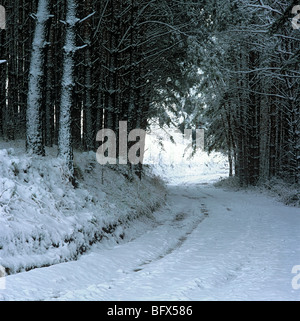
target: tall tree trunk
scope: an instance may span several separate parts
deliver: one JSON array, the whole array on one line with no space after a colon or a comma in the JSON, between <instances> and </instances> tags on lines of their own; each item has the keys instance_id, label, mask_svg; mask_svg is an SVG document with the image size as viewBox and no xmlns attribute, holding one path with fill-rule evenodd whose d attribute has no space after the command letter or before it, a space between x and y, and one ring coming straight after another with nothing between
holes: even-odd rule
<instances>
[{"instance_id":1,"label":"tall tree trunk","mask_svg":"<svg viewBox=\"0 0 300 321\"><path fill-rule=\"evenodd\" d=\"M62 84L60 107L59 132L58 147L60 158L64 159L67 171L66 174L72 179L74 172L71 125L71 115L73 99L72 98L74 83L74 54L76 50L75 37L75 26L77 21L76 14L76 6L77 8L76 0L67 0L66 25L67 23L66 31L66 35L64 49L63 67Z\"/></svg>"},{"instance_id":2,"label":"tall tree trunk","mask_svg":"<svg viewBox=\"0 0 300 321\"><path fill-rule=\"evenodd\" d=\"M259 98L253 91L260 91L259 84L255 73L252 72L249 76L249 87L250 91L249 96L249 102L248 115L247 124L248 122L247 134L249 138L249 161L249 183L252 185L256 185L258 181L260 174L259 176L260 165L259 167L260 153L260 103ZM259 58L257 52L250 51L249 56L249 69L252 70L256 69L258 66L258 62Z\"/></svg>"},{"instance_id":3,"label":"tall tree trunk","mask_svg":"<svg viewBox=\"0 0 300 321\"><path fill-rule=\"evenodd\" d=\"M49 7L49 0L40 0L38 6L36 17L37 21L33 41L29 77L29 85L27 105L27 139L26 144L27 148L27 152L39 155L44 155L44 149L42 133L42 116L41 114L42 110L43 88L43 71L45 60L45 56L44 47L46 38L47 30L46 31L47 22L50 16Z\"/></svg>"},{"instance_id":4,"label":"tall tree trunk","mask_svg":"<svg viewBox=\"0 0 300 321\"><path fill-rule=\"evenodd\" d=\"M45 96L45 119L44 124L45 132L44 137L45 135L45 145L52 148L53 140L54 118L54 114L53 91L54 91L53 84L53 71L54 67L53 60L53 51L54 35L54 31L52 27L52 22L53 21L49 20L48 29L47 41L48 43L47 47L46 62L45 67L47 70L46 75L45 85L46 89Z\"/></svg>"},{"instance_id":5,"label":"tall tree trunk","mask_svg":"<svg viewBox=\"0 0 300 321\"><path fill-rule=\"evenodd\" d=\"M92 90L92 70L91 47L91 30L89 21L86 21L84 28L84 41L87 45L87 48L85 50L85 94L84 92L85 98L85 107L86 135L86 147L88 151L94 150L95 146L95 141L94 118L93 111ZM85 13L87 17L91 12L91 4L90 0L85 1Z\"/></svg>"},{"instance_id":6,"label":"tall tree trunk","mask_svg":"<svg viewBox=\"0 0 300 321\"><path fill-rule=\"evenodd\" d=\"M5 29L0 29L0 62L1 60L0 67L0 79L3 79L0 83L0 134L4 135L3 134L3 125L4 127L3 121L3 117L5 112L6 106L6 91L7 71L7 52L5 44L6 40L6 33Z\"/></svg>"},{"instance_id":7,"label":"tall tree trunk","mask_svg":"<svg viewBox=\"0 0 300 321\"><path fill-rule=\"evenodd\" d=\"M18 0L12 0L7 3L6 8L7 25L6 29L8 54L7 58L8 72L7 97L5 111L3 115L3 128L4 138L7 140L13 140L15 137L15 124L16 118L15 109L17 104L18 96L18 71L17 66L18 52L17 48L18 40Z\"/></svg>"}]
</instances>

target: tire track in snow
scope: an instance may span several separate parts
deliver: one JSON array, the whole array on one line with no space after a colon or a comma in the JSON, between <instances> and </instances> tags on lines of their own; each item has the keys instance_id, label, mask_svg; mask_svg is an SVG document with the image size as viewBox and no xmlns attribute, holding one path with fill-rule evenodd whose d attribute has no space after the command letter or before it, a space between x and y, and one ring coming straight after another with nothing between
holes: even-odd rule
<instances>
[{"instance_id":1,"label":"tire track in snow","mask_svg":"<svg viewBox=\"0 0 300 321\"><path fill-rule=\"evenodd\" d=\"M111 295L111 291L117 291L118 287L123 287L126 283L138 280L144 275L146 278L152 274L144 270L147 267L151 266L152 263L156 263L164 259L178 250L180 251L181 246L185 243L188 238L199 225L209 216L209 212L206 206L203 202L204 197L201 195L193 196L183 193L169 194L176 202L171 202L170 206L161 218L158 214L157 219L154 217L154 225L152 231L163 231L163 227L170 231L178 231L179 236L177 240L171 243L168 248L165 248L161 251L156 252L156 256L146 258L135 266L134 265L130 268L122 268L116 271L114 275L103 282L92 285L96 296L100 295L104 297ZM57 299L68 299L83 295L87 290L86 288L76 289L77 290L63 292L57 295ZM119 247L125 246L130 246L131 242L125 243ZM140 236L136 237L133 242L139 242ZM184 201L185 205L176 207ZM186 199L191 200L187 204ZM88 291L92 291L91 285ZM168 216L170 219L165 220Z\"/></svg>"},{"instance_id":2,"label":"tire track in snow","mask_svg":"<svg viewBox=\"0 0 300 321\"><path fill-rule=\"evenodd\" d=\"M202 215L200 217L186 233L178 238L178 241L173 246L169 247L166 251L155 258L150 260L147 260L140 264L137 268L132 271L137 272L138 272L142 271L144 267L154 262L156 262L164 258L180 248L197 227L209 216L209 212L205 204L201 202L200 211ZM177 213L175 217L172 221L171 224L176 227L179 228L181 227L181 223L188 219L188 214L182 211L182 212ZM198 200L198 201L202 198L186 195L181 195L184 197L193 200Z\"/></svg>"}]
</instances>

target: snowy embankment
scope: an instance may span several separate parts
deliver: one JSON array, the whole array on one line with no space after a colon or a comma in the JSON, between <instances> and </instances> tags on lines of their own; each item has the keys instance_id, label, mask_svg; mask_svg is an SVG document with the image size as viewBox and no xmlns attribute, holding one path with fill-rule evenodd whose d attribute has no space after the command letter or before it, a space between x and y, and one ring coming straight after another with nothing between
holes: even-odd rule
<instances>
[{"instance_id":1,"label":"snowy embankment","mask_svg":"<svg viewBox=\"0 0 300 321\"><path fill-rule=\"evenodd\" d=\"M129 221L142 215L150 215L152 211L164 203L165 191L162 182L153 176L144 176L141 181L137 179L131 183L119 172L105 167L102 173L102 168L96 161L95 153L75 153L75 160L76 172L79 184L75 189L62 175L62 163L56 157L56 149L47 149L47 156L43 158L39 157L30 157L25 154L24 141L19 141L11 148L11 143L1 142L0 149L0 265L4 266L8 274L75 259L97 241L110 238L120 241L124 236L124 231Z\"/></svg>"}]
</instances>

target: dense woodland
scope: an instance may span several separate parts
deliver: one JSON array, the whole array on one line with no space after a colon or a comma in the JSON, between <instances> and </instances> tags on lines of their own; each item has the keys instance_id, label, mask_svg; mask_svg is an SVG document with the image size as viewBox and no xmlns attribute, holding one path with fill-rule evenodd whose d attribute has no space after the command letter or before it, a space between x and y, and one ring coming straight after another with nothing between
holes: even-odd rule
<instances>
[{"instance_id":1,"label":"dense woodland","mask_svg":"<svg viewBox=\"0 0 300 321\"><path fill-rule=\"evenodd\" d=\"M6 60L0 67L0 131L4 140L26 139L27 153L45 155L45 146L58 145L58 156L64 159L71 177L74 173L73 149L97 150L96 134L102 127L118 131L119 121L128 121L128 131L135 128L147 129L152 119L159 119L160 125L174 123L181 128L197 128L202 125L206 130L206 144L208 151L217 150L227 153L230 165L230 174L238 177L241 185L253 185L273 177L278 177L292 183L300 183L300 31L292 26L293 8L299 1L239 0L232 1L178 0L102 0L2 0L0 4L6 9L6 30L0 30L0 60Z\"/></svg>"}]
</instances>

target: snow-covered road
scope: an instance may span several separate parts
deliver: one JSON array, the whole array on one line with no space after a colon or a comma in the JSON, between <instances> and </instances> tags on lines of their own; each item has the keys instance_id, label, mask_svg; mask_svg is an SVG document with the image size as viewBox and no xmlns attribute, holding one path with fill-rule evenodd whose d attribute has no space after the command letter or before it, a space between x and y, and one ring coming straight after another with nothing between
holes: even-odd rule
<instances>
[{"instance_id":1,"label":"snow-covered road","mask_svg":"<svg viewBox=\"0 0 300 321\"><path fill-rule=\"evenodd\" d=\"M142 221L127 229L126 236L122 244L107 243L95 245L90 252L80 257L78 261L68 262L13 275L6 276L6 289L0 290L0 300L300 300L300 290L293 289L292 280L296 275L291 273L293 266L300 265L300 209L287 207L271 198L251 192L223 191L200 181L187 184L169 185L168 205Z\"/></svg>"}]
</instances>

